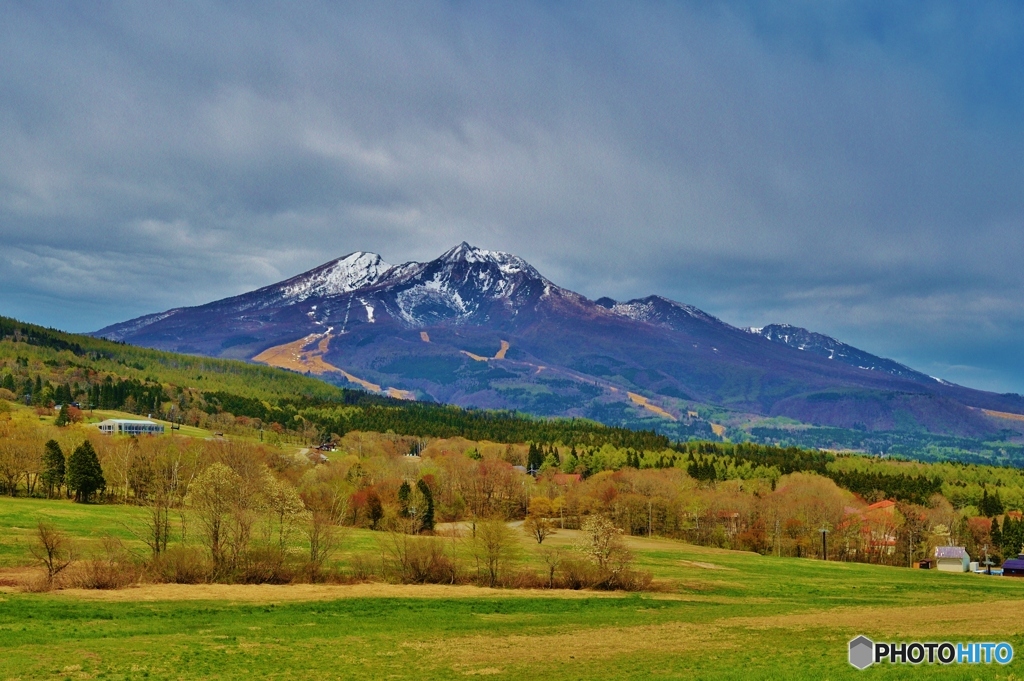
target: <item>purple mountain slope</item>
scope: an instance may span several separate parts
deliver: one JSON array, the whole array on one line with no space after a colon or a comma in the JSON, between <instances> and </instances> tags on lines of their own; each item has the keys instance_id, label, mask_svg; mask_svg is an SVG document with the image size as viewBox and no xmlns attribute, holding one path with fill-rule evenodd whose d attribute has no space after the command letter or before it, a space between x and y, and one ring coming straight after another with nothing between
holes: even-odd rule
<instances>
[{"instance_id":1,"label":"purple mountain slope","mask_svg":"<svg viewBox=\"0 0 1024 681\"><path fill-rule=\"evenodd\" d=\"M800 328L774 325L755 332L736 328L698 309L656 295L623 303L604 298L594 301L554 284L518 256L478 249L463 243L430 262L390 265L374 254L357 252L259 290L196 307L175 309L104 328L93 335L165 350L260 361L315 373L338 382L352 381L400 395L489 408L511 408L539 414L583 416L620 423L627 413L685 420L687 403L711 404L756 414L789 416L808 423L874 430L910 429L973 437L991 434L1006 426L980 410L1024 413L1024 397L977 391L934 380L909 368Z\"/></svg>"}]
</instances>

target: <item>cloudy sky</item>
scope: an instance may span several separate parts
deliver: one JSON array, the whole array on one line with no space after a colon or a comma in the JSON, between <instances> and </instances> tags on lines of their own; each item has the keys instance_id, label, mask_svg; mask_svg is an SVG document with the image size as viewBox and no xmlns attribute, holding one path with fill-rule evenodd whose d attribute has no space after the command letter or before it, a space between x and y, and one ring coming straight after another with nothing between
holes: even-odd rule
<instances>
[{"instance_id":1,"label":"cloudy sky","mask_svg":"<svg viewBox=\"0 0 1024 681\"><path fill-rule=\"evenodd\" d=\"M461 240L522 255L555 282L595 298L663 294L701 307L736 325L797 323L958 383L1024 394L1024 12L1018 4L865 2L705 3L351 3L189 3L2 3L0 15L0 314L75 331L93 330L140 314L217 299L273 282L357 249L377 252L390 262L430 259Z\"/></svg>"}]
</instances>

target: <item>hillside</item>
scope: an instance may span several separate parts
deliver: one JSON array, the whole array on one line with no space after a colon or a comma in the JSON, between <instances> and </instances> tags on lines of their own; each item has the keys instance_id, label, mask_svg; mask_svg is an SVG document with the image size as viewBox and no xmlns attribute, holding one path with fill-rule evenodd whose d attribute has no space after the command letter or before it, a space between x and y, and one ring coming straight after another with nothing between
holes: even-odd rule
<instances>
[{"instance_id":1,"label":"hillside","mask_svg":"<svg viewBox=\"0 0 1024 681\"><path fill-rule=\"evenodd\" d=\"M508 412L469 410L434 403L412 402L339 387L294 372L233 360L208 358L153 350L44 328L0 316L0 390L6 390L7 398L35 405L75 402L101 409L120 409L141 414L154 413L170 420L196 424L204 415L227 414L253 420L256 428L273 426L282 431L304 431L309 439L360 430L438 437L461 437L511 443L528 441L601 444L651 449L666 447L670 439L652 432L609 427L579 419L537 419Z\"/></svg>"}]
</instances>

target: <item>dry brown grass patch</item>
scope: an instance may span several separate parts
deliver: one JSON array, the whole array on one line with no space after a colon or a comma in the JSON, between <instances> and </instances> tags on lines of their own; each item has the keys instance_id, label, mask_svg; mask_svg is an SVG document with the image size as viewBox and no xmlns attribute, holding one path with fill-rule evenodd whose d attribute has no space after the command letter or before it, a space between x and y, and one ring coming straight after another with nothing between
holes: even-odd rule
<instances>
[{"instance_id":1,"label":"dry brown grass patch","mask_svg":"<svg viewBox=\"0 0 1024 681\"><path fill-rule=\"evenodd\" d=\"M718 627L695 623L668 623L657 625L643 625L631 627L606 627L587 629L585 634L577 630L544 635L516 635L498 638L481 635L423 641L411 641L403 643L403 647L412 648L436 660L449 662L456 672L467 673L466 668L480 668L515 660L517 664L532 664L556 662L566 663L605 659L621 655L648 651L662 653L731 648L739 645L739 636L721 631Z\"/></svg>"},{"instance_id":2,"label":"dry brown grass patch","mask_svg":"<svg viewBox=\"0 0 1024 681\"><path fill-rule=\"evenodd\" d=\"M209 600L262 603L285 601L315 601L354 598L623 598L626 593L538 589L496 589L467 585L412 585L376 583L341 585L313 584L267 585L205 584L192 585L182 584L143 584L116 591L99 591L80 589L64 589L60 594L78 599L100 601L164 601Z\"/></svg>"},{"instance_id":3,"label":"dry brown grass patch","mask_svg":"<svg viewBox=\"0 0 1024 681\"><path fill-rule=\"evenodd\" d=\"M839 608L808 613L764 617L734 618L720 621L721 626L736 626L755 629L780 628L795 630L814 628L868 629L872 632L898 638L922 638L932 636L946 636L951 630L964 637L1000 636L1004 637L1024 633L1024 623L1020 616L1024 600L933 605L851 608Z\"/></svg>"}]
</instances>

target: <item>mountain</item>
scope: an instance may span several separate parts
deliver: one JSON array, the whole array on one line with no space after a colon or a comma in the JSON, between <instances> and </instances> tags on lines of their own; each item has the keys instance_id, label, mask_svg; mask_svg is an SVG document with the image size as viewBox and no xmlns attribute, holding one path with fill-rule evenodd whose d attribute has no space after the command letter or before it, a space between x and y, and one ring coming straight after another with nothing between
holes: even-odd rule
<instances>
[{"instance_id":1,"label":"mountain","mask_svg":"<svg viewBox=\"0 0 1024 681\"><path fill-rule=\"evenodd\" d=\"M765 327L748 329L749 332L789 347L863 369L884 372L891 375L925 383L941 381L892 360L876 356L825 335L787 324L771 324Z\"/></svg>"},{"instance_id":2,"label":"mountain","mask_svg":"<svg viewBox=\"0 0 1024 681\"><path fill-rule=\"evenodd\" d=\"M803 329L774 324L754 332L737 328L696 308L658 296L619 302L605 297L594 301L556 285L516 255L484 250L462 243L434 260L393 265L372 253L356 252L282 282L255 291L196 307L174 309L106 327L93 335L158 349L255 361L309 373L340 384L356 384L375 392L475 407L513 409L535 414L585 417L616 425L646 423L677 436L710 434L709 424L692 412L707 406L755 416L786 416L805 423L871 431L912 430L968 437L988 437L1007 427L981 410L1024 414L1024 397L977 391L933 380L911 369Z\"/></svg>"}]
</instances>

